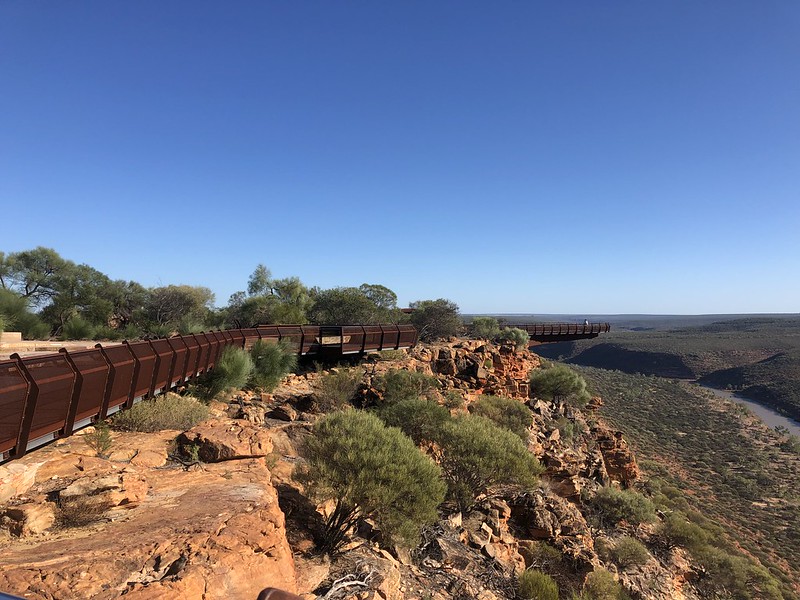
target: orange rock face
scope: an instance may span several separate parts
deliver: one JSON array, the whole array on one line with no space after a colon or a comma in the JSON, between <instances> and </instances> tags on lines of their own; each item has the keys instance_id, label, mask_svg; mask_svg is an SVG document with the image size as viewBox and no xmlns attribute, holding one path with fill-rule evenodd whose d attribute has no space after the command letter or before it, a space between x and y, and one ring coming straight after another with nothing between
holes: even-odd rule
<instances>
[{"instance_id":1,"label":"orange rock face","mask_svg":"<svg viewBox=\"0 0 800 600\"><path fill-rule=\"evenodd\" d=\"M39 482L40 486L60 485L70 498L100 493L113 495L118 507L104 513L99 521L76 529L50 529L42 535L35 527L25 544L0 547L0 589L20 596L65 599L112 599L124 594L133 599L256 598L260 590L270 586L296 592L293 556L286 538L283 515L264 458L232 460L187 471L180 465L161 469L109 462L110 475L70 471L80 460L65 447L49 453L50 460L66 462L66 467L52 467L48 472L70 473L71 482L50 479ZM20 505L20 515L31 505ZM81 451L77 440L75 450Z\"/></svg>"}]
</instances>

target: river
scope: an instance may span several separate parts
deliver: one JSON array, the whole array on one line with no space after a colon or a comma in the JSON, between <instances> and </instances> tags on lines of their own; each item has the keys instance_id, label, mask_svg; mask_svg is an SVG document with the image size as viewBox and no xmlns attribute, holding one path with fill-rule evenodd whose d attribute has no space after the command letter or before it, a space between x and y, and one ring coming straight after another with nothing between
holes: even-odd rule
<instances>
[{"instance_id":1,"label":"river","mask_svg":"<svg viewBox=\"0 0 800 600\"><path fill-rule=\"evenodd\" d=\"M699 387L714 393L717 396L746 406L752 413L760 418L764 423L773 428L777 426L785 427L793 435L800 437L800 423L768 407L743 397L731 391L725 390L721 390L706 386L695 384Z\"/></svg>"}]
</instances>

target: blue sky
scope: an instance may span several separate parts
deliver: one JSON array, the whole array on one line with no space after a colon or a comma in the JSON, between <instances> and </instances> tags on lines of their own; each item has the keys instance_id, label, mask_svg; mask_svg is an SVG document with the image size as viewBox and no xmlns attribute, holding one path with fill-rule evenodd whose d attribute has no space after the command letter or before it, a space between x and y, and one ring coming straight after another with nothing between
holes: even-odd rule
<instances>
[{"instance_id":1,"label":"blue sky","mask_svg":"<svg viewBox=\"0 0 800 600\"><path fill-rule=\"evenodd\" d=\"M721 313L800 312L800 3L790 0L767 2L231 2L50 2L2 0L0 15L0 251L11 252L43 245L116 277L153 285L180 283L210 286L223 306L260 262L278 276L298 275L306 284L324 287L380 282L396 291L401 303L446 296L467 312L584 313Z\"/></svg>"}]
</instances>

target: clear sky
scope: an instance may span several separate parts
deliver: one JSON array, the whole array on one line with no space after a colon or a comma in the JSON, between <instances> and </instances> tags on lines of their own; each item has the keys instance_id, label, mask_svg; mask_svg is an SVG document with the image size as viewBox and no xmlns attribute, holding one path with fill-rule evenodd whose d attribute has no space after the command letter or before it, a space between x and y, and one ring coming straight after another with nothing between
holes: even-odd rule
<instances>
[{"instance_id":1,"label":"clear sky","mask_svg":"<svg viewBox=\"0 0 800 600\"><path fill-rule=\"evenodd\" d=\"M800 3L795 0L620 2L319 1L80 1L0 0L0 251L11 252L43 245L118 278L154 285L178 283L210 286L223 306L260 262L280 277L294 275L318 287L380 283L397 291L400 303L446 296L467 312L586 313L701 313L800 312Z\"/></svg>"}]
</instances>

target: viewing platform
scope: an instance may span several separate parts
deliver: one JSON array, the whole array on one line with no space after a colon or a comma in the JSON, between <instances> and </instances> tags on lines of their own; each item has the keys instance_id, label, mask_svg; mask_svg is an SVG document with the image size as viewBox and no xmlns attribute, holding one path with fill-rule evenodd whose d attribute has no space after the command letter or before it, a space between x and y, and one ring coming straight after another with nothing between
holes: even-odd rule
<instances>
[{"instance_id":1,"label":"viewing platform","mask_svg":"<svg viewBox=\"0 0 800 600\"><path fill-rule=\"evenodd\" d=\"M510 324L506 326L524 330L530 335L530 346L543 344L596 338L599 334L609 332L611 328L609 323L590 323L586 324L564 323L532 323L530 324Z\"/></svg>"}]
</instances>

